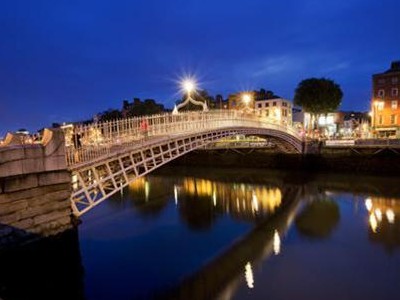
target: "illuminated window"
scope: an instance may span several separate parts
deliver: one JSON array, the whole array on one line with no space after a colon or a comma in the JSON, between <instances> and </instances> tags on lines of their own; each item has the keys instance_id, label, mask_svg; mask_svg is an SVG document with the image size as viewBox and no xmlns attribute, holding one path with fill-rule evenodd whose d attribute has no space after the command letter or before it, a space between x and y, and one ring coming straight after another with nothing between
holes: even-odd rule
<instances>
[{"instance_id":1,"label":"illuminated window","mask_svg":"<svg viewBox=\"0 0 400 300\"><path fill-rule=\"evenodd\" d=\"M392 94L392 96L398 96L398 88L392 88L391 92Z\"/></svg>"},{"instance_id":2,"label":"illuminated window","mask_svg":"<svg viewBox=\"0 0 400 300\"><path fill-rule=\"evenodd\" d=\"M383 89L379 89L378 92L378 97L383 98L384 98L385 94L385 91Z\"/></svg>"},{"instance_id":3,"label":"illuminated window","mask_svg":"<svg viewBox=\"0 0 400 300\"><path fill-rule=\"evenodd\" d=\"M389 120L391 120L391 124L396 124L396 115L391 115L391 119Z\"/></svg>"},{"instance_id":4,"label":"illuminated window","mask_svg":"<svg viewBox=\"0 0 400 300\"><path fill-rule=\"evenodd\" d=\"M395 101L391 101L391 108L393 109L397 109L398 105L398 104L397 100L393 100Z\"/></svg>"},{"instance_id":5,"label":"illuminated window","mask_svg":"<svg viewBox=\"0 0 400 300\"><path fill-rule=\"evenodd\" d=\"M377 106L378 110L380 110L380 111L384 109L384 102L382 101L380 101Z\"/></svg>"}]
</instances>

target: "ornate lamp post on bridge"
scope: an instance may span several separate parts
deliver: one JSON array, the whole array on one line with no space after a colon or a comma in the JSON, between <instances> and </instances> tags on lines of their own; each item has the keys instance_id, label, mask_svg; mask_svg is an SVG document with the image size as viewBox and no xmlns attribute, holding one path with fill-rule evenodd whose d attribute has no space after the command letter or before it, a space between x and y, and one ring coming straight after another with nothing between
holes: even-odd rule
<instances>
[{"instance_id":1,"label":"ornate lamp post on bridge","mask_svg":"<svg viewBox=\"0 0 400 300\"><path fill-rule=\"evenodd\" d=\"M182 86L183 90L187 92L187 97L185 101L176 106L176 104L172 113L174 114L178 114L179 109L189 104L189 102L194 104L195 105L202 106L203 108L203 112L207 112L208 110L207 103L205 102L197 101L191 97L191 93L196 90L196 85L194 81L190 79L187 79L182 82Z\"/></svg>"},{"instance_id":2,"label":"ornate lamp post on bridge","mask_svg":"<svg viewBox=\"0 0 400 300\"><path fill-rule=\"evenodd\" d=\"M244 93L242 96L242 101L244 105L243 111L246 112L250 112L253 110L249 107L249 103L250 104L252 100L252 96L248 93Z\"/></svg>"}]
</instances>

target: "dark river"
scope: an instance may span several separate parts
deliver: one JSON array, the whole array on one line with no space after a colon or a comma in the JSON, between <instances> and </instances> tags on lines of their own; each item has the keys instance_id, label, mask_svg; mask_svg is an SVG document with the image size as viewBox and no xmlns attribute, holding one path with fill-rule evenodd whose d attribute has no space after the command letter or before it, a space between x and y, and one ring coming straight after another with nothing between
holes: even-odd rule
<instances>
[{"instance_id":1,"label":"dark river","mask_svg":"<svg viewBox=\"0 0 400 300\"><path fill-rule=\"evenodd\" d=\"M234 299L400 299L400 178L366 177L355 175L288 173L255 169L228 169L167 167L145 178L139 179L119 194L115 195L82 217L82 221L77 230L73 230L56 239L39 242L3 255L0 259L0 298L5 299Z\"/></svg>"}]
</instances>

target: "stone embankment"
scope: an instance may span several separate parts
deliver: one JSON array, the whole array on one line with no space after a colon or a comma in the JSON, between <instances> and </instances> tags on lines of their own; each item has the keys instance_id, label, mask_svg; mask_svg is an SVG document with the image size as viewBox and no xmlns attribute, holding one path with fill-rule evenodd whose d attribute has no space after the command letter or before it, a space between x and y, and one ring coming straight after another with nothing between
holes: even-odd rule
<instances>
[{"instance_id":1,"label":"stone embankment","mask_svg":"<svg viewBox=\"0 0 400 300\"><path fill-rule=\"evenodd\" d=\"M53 235L72 227L70 198L71 184L71 175L67 169L65 159L64 138L62 132L57 130L45 130L42 143L38 144L21 144L21 139L17 136L9 134L6 138L4 144L0 146L0 249L4 246L17 245L43 237Z\"/></svg>"},{"instance_id":2,"label":"stone embankment","mask_svg":"<svg viewBox=\"0 0 400 300\"><path fill-rule=\"evenodd\" d=\"M177 165L195 166L234 167L241 167L275 169L307 171L341 172L360 173L383 175L399 175L400 165L400 151L391 148L385 147L352 148L348 147L322 147L319 149L315 149L306 154L291 154L279 153L266 149L237 149L197 150L182 157L171 163Z\"/></svg>"}]
</instances>

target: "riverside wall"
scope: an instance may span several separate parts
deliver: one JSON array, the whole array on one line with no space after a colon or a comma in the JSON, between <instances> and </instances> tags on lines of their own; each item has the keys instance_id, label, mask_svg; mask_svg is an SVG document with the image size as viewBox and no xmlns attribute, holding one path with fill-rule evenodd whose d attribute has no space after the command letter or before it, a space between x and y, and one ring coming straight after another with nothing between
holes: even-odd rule
<instances>
[{"instance_id":1,"label":"riverside wall","mask_svg":"<svg viewBox=\"0 0 400 300\"><path fill-rule=\"evenodd\" d=\"M45 237L57 234L72 227L70 198L71 186L71 175L67 169L65 160L64 137L62 132L58 130L45 130L42 143L36 144L23 144L18 136L8 134L6 141L0 148L0 250L5 247L22 244Z\"/></svg>"},{"instance_id":2,"label":"riverside wall","mask_svg":"<svg viewBox=\"0 0 400 300\"><path fill-rule=\"evenodd\" d=\"M322 148L307 154L291 154L279 153L266 149L236 149L196 150L178 159L172 163L176 165L197 166L245 167L288 170L333 172L356 173L362 173L376 175L400 175L400 153L395 150L388 148L360 148L356 149L347 147L335 148L322 147Z\"/></svg>"}]
</instances>

